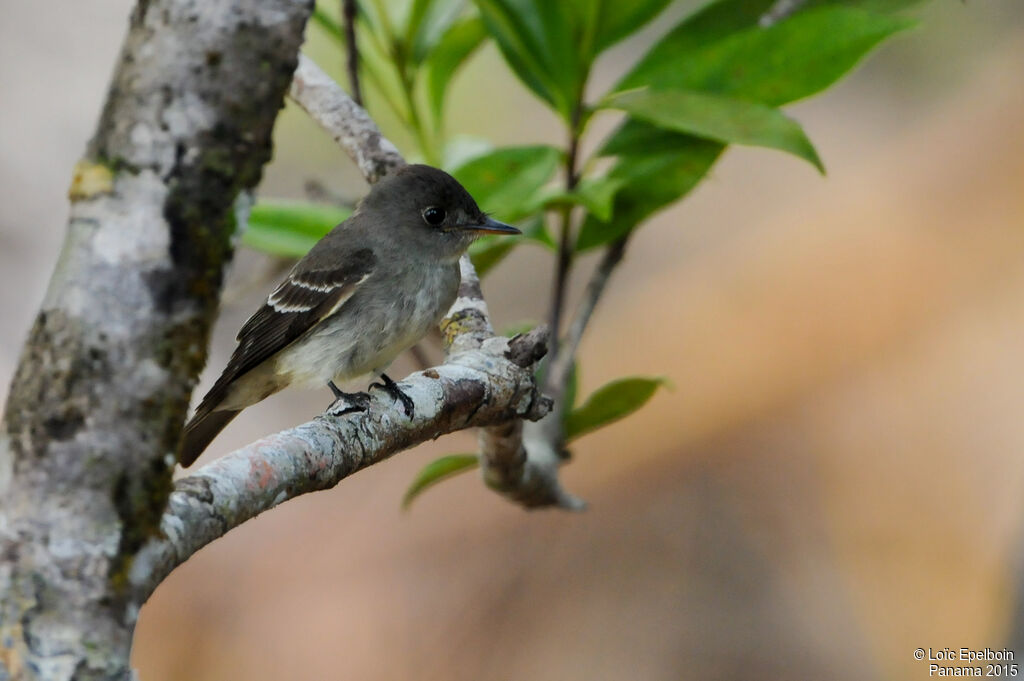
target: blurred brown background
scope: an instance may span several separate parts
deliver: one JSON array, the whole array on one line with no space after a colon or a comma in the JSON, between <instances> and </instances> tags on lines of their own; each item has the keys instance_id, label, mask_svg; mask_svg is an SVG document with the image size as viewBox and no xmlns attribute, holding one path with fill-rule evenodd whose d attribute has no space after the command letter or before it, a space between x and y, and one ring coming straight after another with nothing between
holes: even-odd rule
<instances>
[{"instance_id":1,"label":"blurred brown background","mask_svg":"<svg viewBox=\"0 0 1024 681\"><path fill-rule=\"evenodd\" d=\"M790 110L803 122L829 168L828 178L779 153L734 148L691 199L656 218L636 239L584 343L582 392L625 374L665 374L675 384L636 416L579 442L565 484L592 504L586 514L525 513L487 492L472 475L430 491L405 515L398 510L401 493L417 469L439 453L473 449L473 437L462 433L405 453L326 492L295 500L229 534L173 574L142 612L133 661L146 681L225 679L621 680L924 679L928 669L911 656L916 647L1009 646L1024 530L1024 89L1024 3L1017 0L932 1L916 30L895 39L836 89ZM6 386L62 240L69 174L95 123L131 5L128 0L34 3L0 0L0 379ZM561 139L553 119L512 80L491 47L470 65L456 85L453 130L510 143ZM289 107L279 125L276 161L267 173L264 195L299 196L310 177L349 197L364 191L349 163L313 125ZM486 280L485 290L498 324L539 316L551 265L549 255L525 247ZM208 457L311 417L329 402L327 392L283 394L246 412L212 447ZM258 283L261 257L241 254L213 343L211 375L224 364L238 325L273 283ZM603 62L599 82L609 82L642 47L633 43ZM313 44L320 60L333 54Z\"/></svg>"}]
</instances>

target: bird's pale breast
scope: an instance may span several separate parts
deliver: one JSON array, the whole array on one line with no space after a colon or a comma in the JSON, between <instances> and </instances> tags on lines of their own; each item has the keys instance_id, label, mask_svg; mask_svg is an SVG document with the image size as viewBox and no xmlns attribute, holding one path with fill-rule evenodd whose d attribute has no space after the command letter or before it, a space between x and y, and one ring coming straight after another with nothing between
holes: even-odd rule
<instances>
[{"instance_id":1,"label":"bird's pale breast","mask_svg":"<svg viewBox=\"0 0 1024 681\"><path fill-rule=\"evenodd\" d=\"M308 334L279 353L276 359L276 372L290 376L290 383L312 387L324 386L329 380L346 381L371 373L379 374L402 352L417 342L438 323L455 299L459 281L458 265L445 263L426 267L418 263L381 276L395 283L391 286L361 286L347 303Z\"/></svg>"}]
</instances>

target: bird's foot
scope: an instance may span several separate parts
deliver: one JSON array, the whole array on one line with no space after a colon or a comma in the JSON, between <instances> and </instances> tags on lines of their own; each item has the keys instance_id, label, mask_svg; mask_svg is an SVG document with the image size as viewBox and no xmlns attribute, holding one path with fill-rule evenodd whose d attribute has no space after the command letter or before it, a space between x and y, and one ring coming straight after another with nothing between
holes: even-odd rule
<instances>
[{"instance_id":1,"label":"bird's foot","mask_svg":"<svg viewBox=\"0 0 1024 681\"><path fill-rule=\"evenodd\" d=\"M339 389L333 381L329 381L328 386L331 390L335 398L333 402L327 407L326 411L329 415L337 417L347 414L365 411L369 407L370 397L367 393L362 392L350 393L346 393Z\"/></svg>"},{"instance_id":2,"label":"bird's foot","mask_svg":"<svg viewBox=\"0 0 1024 681\"><path fill-rule=\"evenodd\" d=\"M414 415L414 404L412 399L405 393L399 387L387 374L382 373L380 376L382 382L370 384L369 389L379 388L384 390L390 394L393 398L401 402L405 415L410 418Z\"/></svg>"}]
</instances>

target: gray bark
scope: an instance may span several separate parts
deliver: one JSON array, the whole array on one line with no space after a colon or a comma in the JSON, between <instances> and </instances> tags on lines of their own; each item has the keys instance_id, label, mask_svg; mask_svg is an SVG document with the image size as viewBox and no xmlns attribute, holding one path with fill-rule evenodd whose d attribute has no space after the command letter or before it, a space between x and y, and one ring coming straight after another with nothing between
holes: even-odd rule
<instances>
[{"instance_id":1,"label":"gray bark","mask_svg":"<svg viewBox=\"0 0 1024 681\"><path fill-rule=\"evenodd\" d=\"M0 679L120 679L128 677L128 656L136 609L130 606L128 575L139 548L156 534L171 485L173 457L191 392L203 363L225 262L231 257L236 201L255 185L271 152L270 131L293 73L305 23L312 9L311 0L141 0L135 10L97 131L76 171L65 244L11 386L0 443Z\"/></svg>"}]
</instances>

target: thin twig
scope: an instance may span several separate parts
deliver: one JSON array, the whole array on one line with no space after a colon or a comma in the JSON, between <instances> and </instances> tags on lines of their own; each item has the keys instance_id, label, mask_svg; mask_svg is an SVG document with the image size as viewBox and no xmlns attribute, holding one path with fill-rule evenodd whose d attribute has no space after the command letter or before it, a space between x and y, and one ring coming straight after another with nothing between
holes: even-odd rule
<instances>
[{"instance_id":1,"label":"thin twig","mask_svg":"<svg viewBox=\"0 0 1024 681\"><path fill-rule=\"evenodd\" d=\"M572 206L568 205L562 208L558 253L549 320L551 332L550 361L557 357L559 352L561 321L567 293L569 275L572 263ZM565 184L567 192L572 192L578 183L577 160L579 145L579 121L581 104L577 104L572 119L566 162L566 177Z\"/></svg>"},{"instance_id":2,"label":"thin twig","mask_svg":"<svg viewBox=\"0 0 1024 681\"><path fill-rule=\"evenodd\" d=\"M341 208L346 209L350 211L354 209L353 201L332 190L328 187L319 179L312 178L306 180L303 186L303 191L306 198L313 202L329 204Z\"/></svg>"},{"instance_id":3,"label":"thin twig","mask_svg":"<svg viewBox=\"0 0 1024 681\"><path fill-rule=\"evenodd\" d=\"M298 66L295 72L289 94L317 122L332 135L335 140L353 159L368 182L373 183L385 175L405 165L404 160L394 145L382 135L379 129L363 108L357 104L339 88L337 84L310 59L300 54Z\"/></svg>"},{"instance_id":4,"label":"thin twig","mask_svg":"<svg viewBox=\"0 0 1024 681\"><path fill-rule=\"evenodd\" d=\"M568 331L565 340L557 357L553 357L550 361L547 374L548 378L545 392L558 404L565 391L578 349L587 326L613 272L623 258L628 238L628 233L608 247L588 283L585 292Z\"/></svg>"},{"instance_id":5,"label":"thin twig","mask_svg":"<svg viewBox=\"0 0 1024 681\"><path fill-rule=\"evenodd\" d=\"M349 82L353 100L362 107L363 103L359 74L359 58L356 37L356 24L357 8L355 0L342 0L342 12L344 24L347 59L346 64Z\"/></svg>"}]
</instances>

